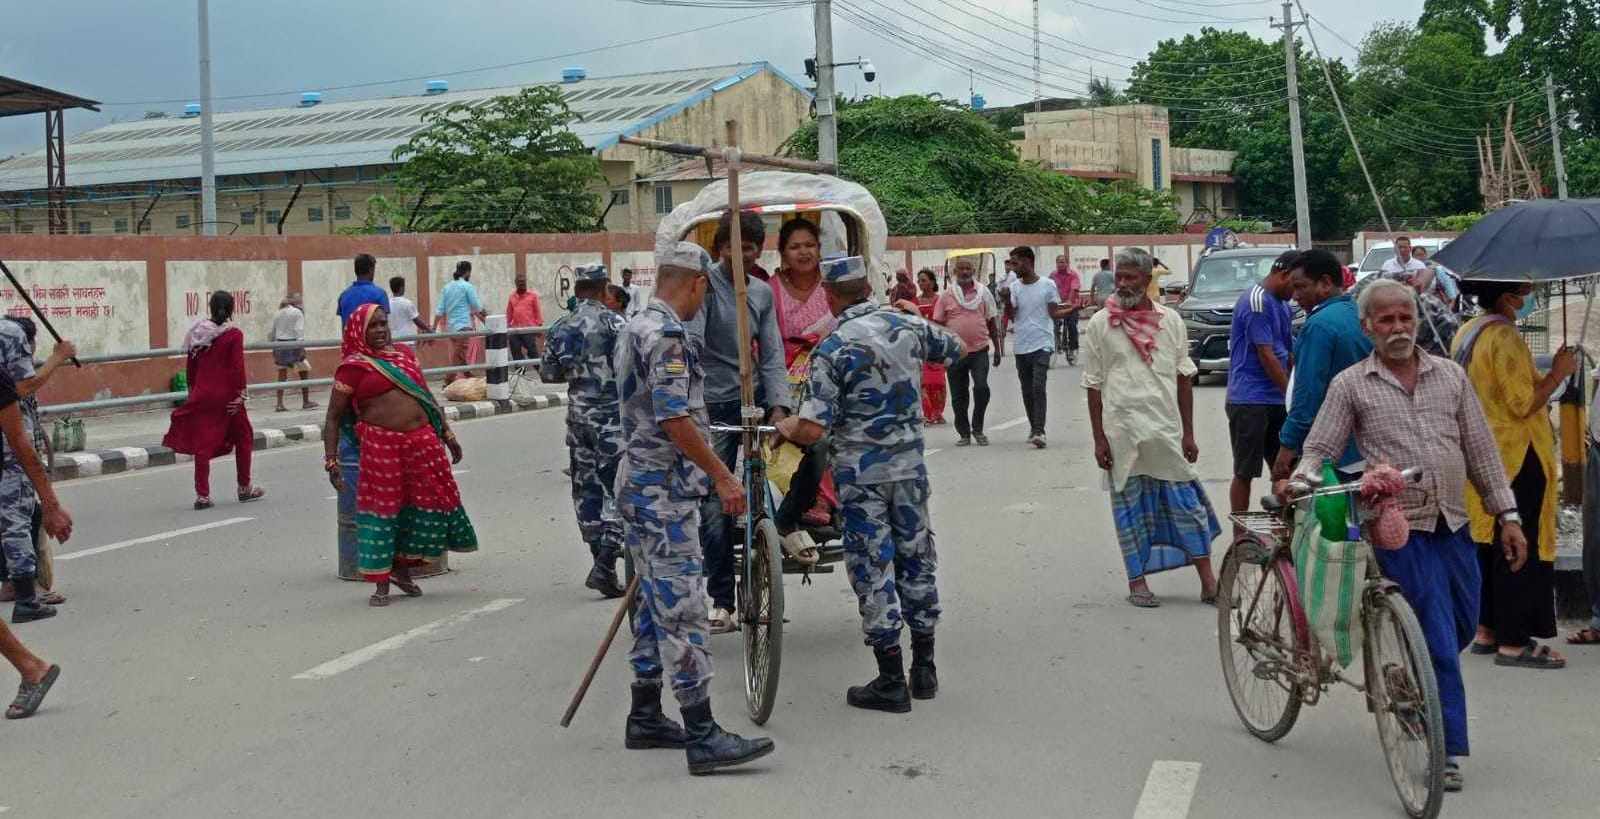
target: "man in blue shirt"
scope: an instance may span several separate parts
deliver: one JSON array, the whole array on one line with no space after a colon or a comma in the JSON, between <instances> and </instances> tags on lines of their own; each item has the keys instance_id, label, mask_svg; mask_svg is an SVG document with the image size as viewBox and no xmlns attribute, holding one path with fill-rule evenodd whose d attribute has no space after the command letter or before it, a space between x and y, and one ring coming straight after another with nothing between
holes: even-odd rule
<instances>
[{"instance_id":1,"label":"man in blue shirt","mask_svg":"<svg viewBox=\"0 0 1600 819\"><path fill-rule=\"evenodd\" d=\"M1338 259L1327 251L1314 249L1301 254L1292 264L1291 279L1295 302L1309 314L1295 343L1294 356L1296 368L1288 415L1279 438L1281 446L1273 470L1274 478L1286 478L1298 460L1302 446L1324 401L1328 388L1335 376L1351 365L1367 358L1373 349L1371 341L1363 331L1354 300L1344 292L1342 270ZM1352 439L1339 465L1347 465L1361 459Z\"/></svg>"},{"instance_id":2,"label":"man in blue shirt","mask_svg":"<svg viewBox=\"0 0 1600 819\"><path fill-rule=\"evenodd\" d=\"M363 253L355 256L354 265L356 280L343 291L338 300L337 311L340 318L341 333L350 313L363 304L373 303L380 305L387 315L390 308L389 295L373 281L376 267L376 260L372 255Z\"/></svg>"},{"instance_id":3,"label":"man in blue shirt","mask_svg":"<svg viewBox=\"0 0 1600 819\"><path fill-rule=\"evenodd\" d=\"M1291 294L1290 266L1299 254L1291 250L1279 256L1262 282L1249 288L1234 306L1230 336L1230 361L1226 405L1233 459L1233 477L1230 489L1230 508L1236 514L1249 508L1251 483L1273 459L1285 416L1285 401L1291 365L1292 315L1285 302Z\"/></svg>"},{"instance_id":4,"label":"man in blue shirt","mask_svg":"<svg viewBox=\"0 0 1600 819\"><path fill-rule=\"evenodd\" d=\"M451 332L472 331L474 318L486 322L486 313L476 290L470 282L472 269L470 261L463 260L457 263L453 281L444 287L435 314L436 324L440 319L445 322L445 329ZM451 366L462 366L470 364L469 351L471 339L464 337L450 338L451 353L450 362ZM464 371L446 376L446 384L472 375Z\"/></svg>"}]
</instances>

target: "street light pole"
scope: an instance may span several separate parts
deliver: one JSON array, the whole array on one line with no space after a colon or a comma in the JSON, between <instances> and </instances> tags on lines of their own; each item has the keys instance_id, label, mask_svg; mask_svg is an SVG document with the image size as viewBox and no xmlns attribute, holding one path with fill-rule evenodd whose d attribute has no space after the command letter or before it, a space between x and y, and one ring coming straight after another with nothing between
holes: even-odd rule
<instances>
[{"instance_id":1,"label":"street light pole","mask_svg":"<svg viewBox=\"0 0 1600 819\"><path fill-rule=\"evenodd\" d=\"M818 160L825 163L837 163L837 127L835 106L834 63L831 27L831 0L814 0L814 16L817 87L815 102L818 127Z\"/></svg>"},{"instance_id":2,"label":"street light pole","mask_svg":"<svg viewBox=\"0 0 1600 819\"><path fill-rule=\"evenodd\" d=\"M201 235L214 236L217 230L216 197L216 186L214 164L214 150L213 113L209 37L208 0L198 0L199 59L201 162Z\"/></svg>"},{"instance_id":3,"label":"street light pole","mask_svg":"<svg viewBox=\"0 0 1600 819\"><path fill-rule=\"evenodd\" d=\"M1293 33L1295 26L1300 24L1292 20L1292 3L1287 0L1283 4L1284 18L1281 27L1284 33L1283 40L1285 54L1292 157L1297 229L1297 247L1302 250L1310 250L1312 243L1302 129L1299 102L1296 52Z\"/></svg>"}]
</instances>

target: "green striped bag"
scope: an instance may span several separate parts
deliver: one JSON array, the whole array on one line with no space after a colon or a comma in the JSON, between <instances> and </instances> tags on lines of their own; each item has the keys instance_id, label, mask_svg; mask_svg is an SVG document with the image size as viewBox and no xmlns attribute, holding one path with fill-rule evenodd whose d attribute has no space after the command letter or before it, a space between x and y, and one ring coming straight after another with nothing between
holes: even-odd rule
<instances>
[{"instance_id":1,"label":"green striped bag","mask_svg":"<svg viewBox=\"0 0 1600 819\"><path fill-rule=\"evenodd\" d=\"M1333 541L1322 537L1320 523L1314 514L1302 514L1297 524L1292 549L1300 601L1310 627L1324 654L1334 656L1341 667L1350 667L1361 630L1361 598L1371 547L1363 541Z\"/></svg>"}]
</instances>

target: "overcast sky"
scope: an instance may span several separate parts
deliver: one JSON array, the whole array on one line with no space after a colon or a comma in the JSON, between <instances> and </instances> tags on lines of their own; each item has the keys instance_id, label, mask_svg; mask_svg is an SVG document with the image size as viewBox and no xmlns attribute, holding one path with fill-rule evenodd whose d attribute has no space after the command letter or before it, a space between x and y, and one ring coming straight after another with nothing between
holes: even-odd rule
<instances>
[{"instance_id":1,"label":"overcast sky","mask_svg":"<svg viewBox=\"0 0 1600 819\"><path fill-rule=\"evenodd\" d=\"M597 76L767 59L803 82L802 62L813 50L811 6L782 8L757 0L696 0L705 4L745 8L674 8L623 0L336 0L210 0L213 85L219 111L294 105L302 91L433 75L549 57L523 66L448 75L453 90L555 80L565 65L581 65ZM6 3L6 36L0 38L0 74L103 101L102 112L68 111L68 135L112 121L140 118L146 110L178 111L198 94L195 0L58 0ZM869 86L854 69L840 69L839 90L847 95L937 92L965 100L970 83L965 67L976 69L975 88L993 105L1026 101L1031 93L1030 0L836 0L834 31L836 61L865 56L875 62L880 81ZM1042 0L1046 97L1080 93L1089 71L1119 80L1156 42L1214 25L1275 37L1265 18L1282 13L1274 0L1058 0ZM1306 0L1306 8L1355 43L1377 19L1415 19L1423 0ZM42 144L42 115L0 119L0 156L37 150ZM324 93L326 101L420 94L421 79ZM900 35L936 52L937 58L885 39L847 18L863 13L901 29ZM1330 53L1352 58L1350 47L1319 30L1319 43ZM704 30L643 44L605 49L616 44L693 29Z\"/></svg>"}]
</instances>

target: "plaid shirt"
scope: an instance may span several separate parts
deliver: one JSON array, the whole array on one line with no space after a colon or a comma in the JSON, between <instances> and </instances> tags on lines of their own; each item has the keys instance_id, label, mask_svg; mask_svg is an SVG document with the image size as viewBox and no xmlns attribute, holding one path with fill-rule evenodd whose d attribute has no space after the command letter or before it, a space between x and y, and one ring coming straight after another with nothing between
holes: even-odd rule
<instances>
[{"instance_id":1,"label":"plaid shirt","mask_svg":"<svg viewBox=\"0 0 1600 819\"><path fill-rule=\"evenodd\" d=\"M1485 501L1485 508L1495 515L1517 508L1494 440L1477 397L1462 368L1456 363L1420 352L1415 391L1406 392L1394 374L1379 361L1377 352L1336 376L1306 441L1298 475L1319 475L1323 459L1338 460L1353 432L1362 457L1370 464L1386 463L1401 469L1420 467L1424 472L1419 491L1408 491L1403 501L1412 530L1432 533L1441 514L1453 532L1468 524L1464 491L1469 478Z\"/></svg>"}]
</instances>

